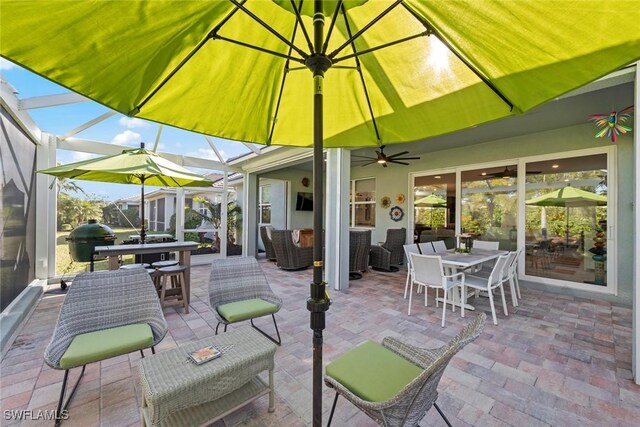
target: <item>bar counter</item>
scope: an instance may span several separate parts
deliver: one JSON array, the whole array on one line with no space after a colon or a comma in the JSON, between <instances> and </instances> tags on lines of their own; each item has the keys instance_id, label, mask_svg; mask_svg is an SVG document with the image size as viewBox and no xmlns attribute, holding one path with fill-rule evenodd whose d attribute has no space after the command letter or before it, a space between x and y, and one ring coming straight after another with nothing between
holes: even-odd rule
<instances>
[{"instance_id":1,"label":"bar counter","mask_svg":"<svg viewBox=\"0 0 640 427\"><path fill-rule=\"evenodd\" d=\"M198 242L167 242L165 243L156 243L134 244L103 246L96 246L94 250L96 255L102 257L108 257L110 270L117 270L120 266L118 260L119 255L144 254L163 252L179 252L178 260L180 265L187 267L185 274L185 286L187 293L187 299L190 303L190 263L191 251L198 248Z\"/></svg>"}]
</instances>

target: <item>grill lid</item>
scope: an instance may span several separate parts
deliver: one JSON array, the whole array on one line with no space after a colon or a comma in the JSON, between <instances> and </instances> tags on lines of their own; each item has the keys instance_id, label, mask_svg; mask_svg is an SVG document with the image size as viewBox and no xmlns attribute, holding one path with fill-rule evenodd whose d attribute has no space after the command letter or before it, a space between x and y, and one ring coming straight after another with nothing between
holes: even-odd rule
<instances>
[{"instance_id":1,"label":"grill lid","mask_svg":"<svg viewBox=\"0 0 640 427\"><path fill-rule=\"evenodd\" d=\"M94 219L90 219L87 224L83 224L73 229L66 239L68 241L91 240L114 240L116 237L114 232L107 226L99 223Z\"/></svg>"}]
</instances>

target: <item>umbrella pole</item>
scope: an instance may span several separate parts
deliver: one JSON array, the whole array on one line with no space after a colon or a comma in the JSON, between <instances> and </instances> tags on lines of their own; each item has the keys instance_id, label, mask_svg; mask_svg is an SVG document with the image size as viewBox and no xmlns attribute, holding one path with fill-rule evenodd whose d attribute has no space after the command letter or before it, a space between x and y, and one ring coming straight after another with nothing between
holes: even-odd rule
<instances>
[{"instance_id":1,"label":"umbrella pole","mask_svg":"<svg viewBox=\"0 0 640 427\"><path fill-rule=\"evenodd\" d=\"M313 281L310 286L310 296L307 302L307 308L310 312L310 326L313 332L312 419L314 427L320 427L322 422L323 329L325 328L325 313L329 307L330 301L326 292L326 285L323 281L323 210L324 206L323 197L324 178L323 173L323 97L322 91L324 74L331 64L326 55L322 54L324 19L321 0L314 0L314 53L306 60L306 65L313 73L314 97L314 108L313 181L314 202L313 219L314 234L313 257Z\"/></svg>"},{"instance_id":2,"label":"umbrella pole","mask_svg":"<svg viewBox=\"0 0 640 427\"><path fill-rule=\"evenodd\" d=\"M144 193L144 185L145 177L143 176L139 179L141 179L141 222L140 241L140 243L144 245L146 237L145 226L145 216Z\"/></svg>"}]
</instances>

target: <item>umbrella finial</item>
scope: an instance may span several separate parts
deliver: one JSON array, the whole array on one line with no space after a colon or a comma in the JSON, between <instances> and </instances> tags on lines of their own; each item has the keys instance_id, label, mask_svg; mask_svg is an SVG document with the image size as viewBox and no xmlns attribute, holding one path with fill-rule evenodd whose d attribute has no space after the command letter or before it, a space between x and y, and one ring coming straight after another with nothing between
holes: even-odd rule
<instances>
[{"instance_id":1,"label":"umbrella finial","mask_svg":"<svg viewBox=\"0 0 640 427\"><path fill-rule=\"evenodd\" d=\"M144 142L140 142L140 148L143 149L145 148L145 144Z\"/></svg>"}]
</instances>

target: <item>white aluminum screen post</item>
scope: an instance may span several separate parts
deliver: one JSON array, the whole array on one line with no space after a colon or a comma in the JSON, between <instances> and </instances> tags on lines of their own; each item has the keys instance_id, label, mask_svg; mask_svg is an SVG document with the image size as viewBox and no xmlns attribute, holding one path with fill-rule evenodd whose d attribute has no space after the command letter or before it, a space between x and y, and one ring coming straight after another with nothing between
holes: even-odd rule
<instances>
[{"instance_id":1,"label":"white aluminum screen post","mask_svg":"<svg viewBox=\"0 0 640 427\"><path fill-rule=\"evenodd\" d=\"M333 148L326 151L327 162L326 169L326 213L325 219L326 228L325 237L326 241L325 248L325 279L330 286L337 290L349 289L349 199L350 177L350 151L338 148Z\"/></svg>"},{"instance_id":2,"label":"white aluminum screen post","mask_svg":"<svg viewBox=\"0 0 640 427\"><path fill-rule=\"evenodd\" d=\"M636 384L640 384L640 307L640 261L640 239L637 237L640 232L640 216L639 211L640 199L640 121L638 118L638 106L640 106L640 85L639 81L640 75L640 62L635 65L636 70L634 97L636 109L634 116L633 136L634 144L634 172L635 177L633 209L633 237L633 258L637 261L633 263L632 284L633 293L632 328L632 370Z\"/></svg>"},{"instance_id":3,"label":"white aluminum screen post","mask_svg":"<svg viewBox=\"0 0 640 427\"><path fill-rule=\"evenodd\" d=\"M57 215L50 215L51 212L57 212L57 185L52 185L54 177L43 174L36 174L35 202L36 206L35 213L36 217L35 226L36 236L44 236L44 239L36 238L35 253L36 260L35 267L35 275L37 279L47 279L55 276L56 250L56 229ZM56 138L51 134L41 133L41 143L36 146L36 169L41 170L56 166Z\"/></svg>"},{"instance_id":4,"label":"white aluminum screen post","mask_svg":"<svg viewBox=\"0 0 640 427\"><path fill-rule=\"evenodd\" d=\"M182 188L177 188L176 195L176 211L175 226L176 224L175 238L180 242L184 242L184 230L185 208L185 190Z\"/></svg>"},{"instance_id":5,"label":"white aluminum screen post","mask_svg":"<svg viewBox=\"0 0 640 427\"><path fill-rule=\"evenodd\" d=\"M243 255L257 257L258 219L257 213L258 209L258 176L254 173L244 173L243 205Z\"/></svg>"},{"instance_id":6,"label":"white aluminum screen post","mask_svg":"<svg viewBox=\"0 0 640 427\"><path fill-rule=\"evenodd\" d=\"M223 191L221 205L221 224L220 235L220 254L224 257L228 256L227 255L228 218L228 173L224 170L223 177Z\"/></svg>"}]
</instances>

